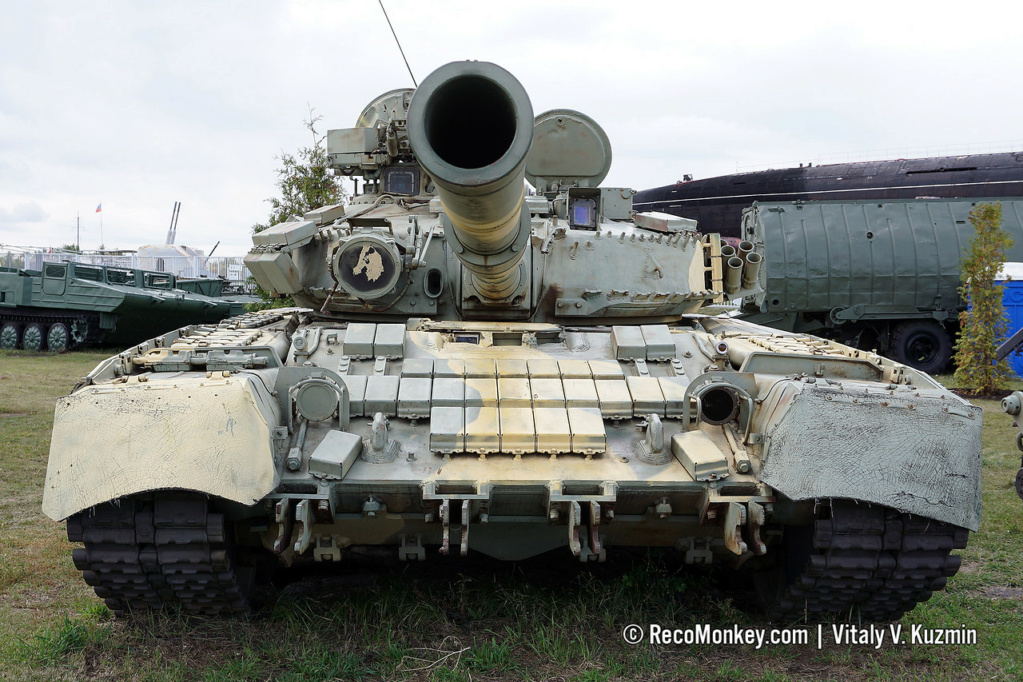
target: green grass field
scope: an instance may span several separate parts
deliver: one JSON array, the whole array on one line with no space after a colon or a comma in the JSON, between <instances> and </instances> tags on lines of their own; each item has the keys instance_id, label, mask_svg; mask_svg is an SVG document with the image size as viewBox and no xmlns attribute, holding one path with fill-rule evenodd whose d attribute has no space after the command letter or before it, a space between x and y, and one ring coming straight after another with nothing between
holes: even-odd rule
<instances>
[{"instance_id":1,"label":"green grass field","mask_svg":"<svg viewBox=\"0 0 1023 682\"><path fill-rule=\"evenodd\" d=\"M283 591L265 595L267 603L249 618L208 622L172 612L114 619L73 567L63 525L50 521L40 510L54 401L108 353L86 352L55 356L0 351L0 679L136 679L273 680L376 679L433 680L550 679L567 680L784 679L1023 678L1023 506L1011 484L1020 461L1010 420L995 401L977 401L984 409L984 522L963 553L963 568L944 590L903 618L903 627L977 628L976 645L926 646L885 642L882 646L825 644L765 646L625 644L621 634L626 625L778 627L758 615L749 591L718 575L680 569L659 554L623 554L607 564L588 568L557 557L505 566L483 561L429 561L420 567L389 564L391 571L355 559L333 574L312 569Z\"/></svg>"}]
</instances>

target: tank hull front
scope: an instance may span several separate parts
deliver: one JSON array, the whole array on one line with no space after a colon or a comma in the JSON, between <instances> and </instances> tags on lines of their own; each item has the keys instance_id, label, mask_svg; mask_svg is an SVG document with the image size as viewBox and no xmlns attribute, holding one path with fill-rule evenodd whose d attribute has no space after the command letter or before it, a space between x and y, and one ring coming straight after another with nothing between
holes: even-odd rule
<instances>
[{"instance_id":1,"label":"tank hull front","mask_svg":"<svg viewBox=\"0 0 1023 682\"><path fill-rule=\"evenodd\" d=\"M925 596L959 566L953 550L980 522L980 412L922 374L890 361L812 337L786 335L728 318L692 317L679 325L572 329L547 324L409 321L408 325L315 321L300 309L254 314L155 340L102 363L79 390L58 402L44 501L46 514L65 519L87 547L76 562L88 573L111 571L108 538L118 536L144 555L142 534L111 529L150 524L163 513L178 535L198 538L195 551L220 541L217 529L226 526L245 555L272 562L339 561L353 546L389 547L406 561L474 552L513 561L558 549L597 562L618 547L671 547L691 563L718 563L765 572L806 528L820 536L818 544L797 547L811 567L815 556L874 556L871 576L912 546L925 553L926 572L898 577L916 597L907 602L878 592L858 606L870 618L891 618ZM824 587L829 580L854 581L837 566L808 603L785 606L791 586L779 586L772 612L784 617L804 608L824 612L835 608ZM209 613L234 612L233 592L217 592L211 607L184 599L185 606ZM148 604L153 595L114 597L129 607ZM107 502L139 508L127 518ZM111 508L96 522L95 508ZM109 572L103 585L118 584Z\"/></svg>"}]
</instances>

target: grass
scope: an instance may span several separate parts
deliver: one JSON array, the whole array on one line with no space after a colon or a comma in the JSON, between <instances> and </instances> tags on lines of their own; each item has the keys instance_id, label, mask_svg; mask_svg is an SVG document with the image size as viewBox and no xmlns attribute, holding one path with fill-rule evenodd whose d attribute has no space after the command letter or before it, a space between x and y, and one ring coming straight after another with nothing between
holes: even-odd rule
<instances>
[{"instance_id":1,"label":"grass","mask_svg":"<svg viewBox=\"0 0 1023 682\"><path fill-rule=\"evenodd\" d=\"M976 400L983 409L984 522L963 553L963 569L944 589L901 619L906 632L913 625L977 628L976 646L848 646L826 641L823 646L779 645L757 649L744 645L627 645L620 634L628 623L683 628L709 623L716 626L777 627L758 616L748 590L715 573L683 571L657 554L614 552L607 564L585 568L563 557L508 565L488 562L440 561L382 571L349 561L338 575L311 569L296 585L270 596L268 605L247 618L209 621L169 612L114 619L73 568L63 527L42 515L40 505L54 401L109 353L89 352L52 356L0 351L0 664L0 677L15 679L262 680L411 680L440 681L557 679L579 681L704 679L737 680L968 678L1019 679L1023 674L1023 507L1011 483L1021 462L1011 421L993 400Z\"/></svg>"}]
</instances>

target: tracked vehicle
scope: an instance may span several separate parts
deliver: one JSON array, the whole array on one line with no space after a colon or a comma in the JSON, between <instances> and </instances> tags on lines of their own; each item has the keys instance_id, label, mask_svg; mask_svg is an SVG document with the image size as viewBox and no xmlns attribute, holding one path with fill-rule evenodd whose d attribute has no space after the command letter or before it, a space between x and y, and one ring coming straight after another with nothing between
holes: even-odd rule
<instances>
[{"instance_id":1,"label":"tracked vehicle","mask_svg":"<svg viewBox=\"0 0 1023 682\"><path fill-rule=\"evenodd\" d=\"M765 606L774 618L815 618L834 610L868 619L896 618L941 587L960 565L954 554L980 522L980 412L917 370L833 342L697 312L724 293L737 298L760 288L763 245L755 234L735 251L682 218L632 212L631 189L599 187L611 161L610 145L597 123L576 111L556 110L534 117L528 97L514 76L491 63L464 62L441 67L415 90L392 90L368 105L353 128L328 132L328 153L337 172L364 177L363 192L350 205L321 208L257 234L246 264L263 287L302 307L242 315L214 326L189 327L142 344L101 363L56 409L43 509L52 519L67 519L75 564L111 607L119 611L173 604L208 615L248 610L248 592L265 565L345 561L346 552L361 546L389 547L407 562L480 553L510 561L561 550L589 563L628 545L674 548L690 563L727 565L752 571Z\"/></svg>"},{"instance_id":2,"label":"tracked vehicle","mask_svg":"<svg viewBox=\"0 0 1023 682\"><path fill-rule=\"evenodd\" d=\"M178 289L176 276L163 272L66 262L45 262L40 271L0 267L0 349L63 352L82 345L136 343L191 323L214 323L224 318L244 312L245 298L229 299L205 294L194 285Z\"/></svg>"}]
</instances>

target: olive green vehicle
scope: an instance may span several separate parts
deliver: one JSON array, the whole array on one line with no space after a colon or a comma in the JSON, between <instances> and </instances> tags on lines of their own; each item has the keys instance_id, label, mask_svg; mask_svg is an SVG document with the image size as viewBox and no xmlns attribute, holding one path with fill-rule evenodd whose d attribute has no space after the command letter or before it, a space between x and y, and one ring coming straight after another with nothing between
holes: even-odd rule
<instances>
[{"instance_id":1,"label":"olive green vehicle","mask_svg":"<svg viewBox=\"0 0 1023 682\"><path fill-rule=\"evenodd\" d=\"M44 263L41 271L0 267L0 348L60 352L82 345L103 343L132 344L189 324L216 322L229 316L244 313L244 301L203 295L199 289L186 290L177 288L175 277L169 273L67 262Z\"/></svg>"},{"instance_id":2,"label":"olive green vehicle","mask_svg":"<svg viewBox=\"0 0 1023 682\"><path fill-rule=\"evenodd\" d=\"M268 566L344 561L353 547L390 547L399 559L423 562L475 552L511 561L559 550L591 563L624 546L672 547L691 564L717 564L751 571L767 610L777 618L818 618L831 611L866 619L896 618L945 584L960 564L952 553L980 523L980 412L919 371L837 343L697 312L720 295L743 296L755 291L763 245L755 235L732 253L684 219L631 211L632 189L598 187L611 162L610 147L600 126L577 111L557 110L535 116L520 82L494 64L464 61L439 68L415 90L391 90L364 109L356 128L328 132L328 153L337 172L364 177L364 191L349 205L322 208L256 235L246 264L262 287L303 307L261 312L167 334L104 361L57 407L44 496L44 513L67 522L76 566L115 611L172 605L211 615L250 609L249 591Z\"/></svg>"},{"instance_id":3,"label":"olive green vehicle","mask_svg":"<svg viewBox=\"0 0 1023 682\"><path fill-rule=\"evenodd\" d=\"M757 202L743 211L743 232L765 235L765 264L761 274L763 290L743 300L743 319L787 331L826 335L860 348L873 349L897 361L929 373L940 373L952 360L960 313L967 309L966 301L959 295L961 263L975 232L969 214L980 203L999 202L1003 208L1001 228L1013 238L1005 260L1023 262L1023 201L996 199L920 199L885 201Z\"/></svg>"}]
</instances>

